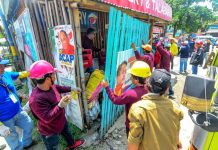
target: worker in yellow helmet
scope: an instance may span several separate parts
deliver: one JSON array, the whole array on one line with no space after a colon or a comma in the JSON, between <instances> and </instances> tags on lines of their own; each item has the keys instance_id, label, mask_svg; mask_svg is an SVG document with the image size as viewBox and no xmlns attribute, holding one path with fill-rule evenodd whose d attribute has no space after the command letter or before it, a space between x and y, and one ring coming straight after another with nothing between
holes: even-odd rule
<instances>
[{"instance_id":1,"label":"worker in yellow helmet","mask_svg":"<svg viewBox=\"0 0 218 150\"><path fill-rule=\"evenodd\" d=\"M152 71L154 66L154 54L152 52L152 46L149 44L144 44L143 43L142 48L144 52L144 56L141 56L139 52L137 50L134 44L135 43L132 43L132 47L134 51L136 59L142 61L146 62L150 67L151 72Z\"/></svg>"},{"instance_id":2,"label":"worker in yellow helmet","mask_svg":"<svg viewBox=\"0 0 218 150\"><path fill-rule=\"evenodd\" d=\"M119 96L115 95L113 91L109 86L109 85L108 81L102 83L103 87L106 88L106 92L108 95L113 104L120 105L125 105L126 113L126 132L128 137L129 129L129 125L128 114L131 107L133 103L134 103L141 99L141 98L144 94L148 93L147 87L144 85L146 85L146 81L147 79L151 74L150 68L148 64L142 61L135 61L128 73L132 74L131 75L131 79L132 83L136 86L134 88L127 90L120 95Z\"/></svg>"}]
</instances>

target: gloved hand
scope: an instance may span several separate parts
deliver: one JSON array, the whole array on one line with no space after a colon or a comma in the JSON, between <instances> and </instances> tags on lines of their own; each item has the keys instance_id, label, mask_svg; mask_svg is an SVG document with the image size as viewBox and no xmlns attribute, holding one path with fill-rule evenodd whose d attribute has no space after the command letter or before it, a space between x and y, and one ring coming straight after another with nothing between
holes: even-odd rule
<instances>
[{"instance_id":1,"label":"gloved hand","mask_svg":"<svg viewBox=\"0 0 218 150\"><path fill-rule=\"evenodd\" d=\"M7 137L10 133L10 128L3 125L1 125L0 128L0 136Z\"/></svg>"},{"instance_id":2,"label":"gloved hand","mask_svg":"<svg viewBox=\"0 0 218 150\"><path fill-rule=\"evenodd\" d=\"M59 103L58 105L60 108L64 108L70 103L71 99L72 99L70 95L67 95L63 97L62 98Z\"/></svg>"},{"instance_id":3,"label":"gloved hand","mask_svg":"<svg viewBox=\"0 0 218 150\"><path fill-rule=\"evenodd\" d=\"M74 87L76 88L72 88L71 91L73 91L77 93L80 93L82 90L78 87Z\"/></svg>"}]
</instances>

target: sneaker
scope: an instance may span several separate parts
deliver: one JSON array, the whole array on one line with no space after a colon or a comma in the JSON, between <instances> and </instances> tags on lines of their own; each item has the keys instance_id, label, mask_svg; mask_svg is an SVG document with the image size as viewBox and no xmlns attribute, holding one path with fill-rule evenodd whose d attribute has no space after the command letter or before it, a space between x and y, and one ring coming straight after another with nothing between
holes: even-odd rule
<instances>
[{"instance_id":1,"label":"sneaker","mask_svg":"<svg viewBox=\"0 0 218 150\"><path fill-rule=\"evenodd\" d=\"M35 140L32 140L32 143L28 146L24 147L24 150L27 150L33 146L37 145L39 143Z\"/></svg>"},{"instance_id":2,"label":"sneaker","mask_svg":"<svg viewBox=\"0 0 218 150\"><path fill-rule=\"evenodd\" d=\"M168 99L174 99L176 98L172 95L167 96L170 98Z\"/></svg>"},{"instance_id":3,"label":"sneaker","mask_svg":"<svg viewBox=\"0 0 218 150\"><path fill-rule=\"evenodd\" d=\"M69 149L72 150L82 146L83 144L84 146L85 140L84 139L80 139L80 140L75 141L72 146L69 146Z\"/></svg>"}]
</instances>

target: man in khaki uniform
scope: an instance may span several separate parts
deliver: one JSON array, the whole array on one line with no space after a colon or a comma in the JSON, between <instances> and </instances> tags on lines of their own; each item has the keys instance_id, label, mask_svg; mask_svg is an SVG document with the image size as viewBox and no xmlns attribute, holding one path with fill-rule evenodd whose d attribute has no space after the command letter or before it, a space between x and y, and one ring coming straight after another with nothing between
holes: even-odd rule
<instances>
[{"instance_id":1,"label":"man in khaki uniform","mask_svg":"<svg viewBox=\"0 0 218 150\"><path fill-rule=\"evenodd\" d=\"M130 130L128 140L128 149L131 150L175 150L182 147L179 141L179 137L180 123L183 117L183 113L180 109L177 103L168 99L165 94L168 93L170 82L171 77L169 72L164 69L157 69L153 71L153 72L149 80L148 87L150 92L142 97L142 100L132 105L128 117L130 121Z\"/></svg>"}]
</instances>

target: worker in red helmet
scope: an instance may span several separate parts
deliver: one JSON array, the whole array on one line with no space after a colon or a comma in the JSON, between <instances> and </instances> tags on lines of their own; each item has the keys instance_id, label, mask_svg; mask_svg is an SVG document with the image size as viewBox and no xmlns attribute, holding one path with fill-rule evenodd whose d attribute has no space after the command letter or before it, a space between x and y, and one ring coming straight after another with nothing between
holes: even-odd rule
<instances>
[{"instance_id":1,"label":"worker in red helmet","mask_svg":"<svg viewBox=\"0 0 218 150\"><path fill-rule=\"evenodd\" d=\"M195 43L195 47L196 51L194 52L193 53L191 57L190 63L192 66L192 74L197 74L198 72L198 68L199 64L201 67L203 63L203 52L204 54L203 45L203 41L200 40Z\"/></svg>"},{"instance_id":2,"label":"worker in red helmet","mask_svg":"<svg viewBox=\"0 0 218 150\"><path fill-rule=\"evenodd\" d=\"M72 91L78 92L81 90L78 88L71 88L71 87L55 85L54 83L55 79L55 71L59 71L49 63L43 60L39 60L31 65L30 70L30 78L36 81L37 85L33 90L30 97L29 102L30 107L32 112L34 116L38 121L38 129L44 143L47 149L48 150L58 150L59 139L61 134L65 139L68 145L68 149L74 149L84 144L85 141L83 140L74 141L74 140L69 130L68 123L65 116L65 108L70 102L72 98L70 94L62 97L60 94L64 93L68 93Z\"/></svg>"},{"instance_id":3,"label":"worker in red helmet","mask_svg":"<svg viewBox=\"0 0 218 150\"><path fill-rule=\"evenodd\" d=\"M151 73L153 71L154 63L154 56L152 52L151 53L152 49L152 46L148 44L144 44L143 43L142 48L144 52L144 56L141 56L139 52L137 50L134 44L135 43L132 43L132 47L134 51L136 59L140 61L144 61L145 62L149 65Z\"/></svg>"}]
</instances>

